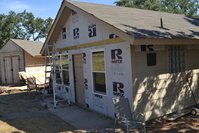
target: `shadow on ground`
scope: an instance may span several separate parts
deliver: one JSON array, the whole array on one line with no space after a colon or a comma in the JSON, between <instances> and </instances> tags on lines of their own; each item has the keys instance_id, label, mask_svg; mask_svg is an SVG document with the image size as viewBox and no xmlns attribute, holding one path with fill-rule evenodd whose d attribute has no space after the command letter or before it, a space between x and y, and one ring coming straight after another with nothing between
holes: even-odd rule
<instances>
[{"instance_id":1,"label":"shadow on ground","mask_svg":"<svg viewBox=\"0 0 199 133\"><path fill-rule=\"evenodd\" d=\"M5 95L6 94L1 94L0 97L0 116L1 114L0 121L0 133L60 133L79 132L76 128L62 120L55 115L51 113L46 113L49 115L45 115L45 114L37 116L38 112L48 112L48 111L45 107L40 105L40 100L35 99L34 92L33 92L30 97L27 92L21 92L13 93ZM9 114L16 118L16 119L9 118L7 119L2 120L5 116L9 115ZM25 114L25 119L24 117Z\"/></svg>"},{"instance_id":2,"label":"shadow on ground","mask_svg":"<svg viewBox=\"0 0 199 133\"><path fill-rule=\"evenodd\" d=\"M58 106L58 109L54 110L52 105L48 105L48 109L47 107L41 104L41 96L35 94L35 92L31 92L30 97L26 91L16 91L18 92L13 92L9 94L5 93L0 94L0 133L85 133L83 132L90 133L104 133L113 132L113 120L104 117L100 115L95 112L82 108L75 106L68 106L64 103ZM147 122L147 132L150 133L199 133L199 112L197 115L193 116L189 114L179 118L174 121L167 121L163 118L155 119ZM88 127L93 123L93 119L98 125L103 124L103 126L107 128L102 131L96 130L94 126L91 130L86 130L78 127ZM84 113L79 115L89 114L90 117L83 121L75 121L76 116L77 118L79 116L76 113L82 112ZM66 111L74 111L72 114L76 114L77 115L72 117L75 118L70 120L70 114ZM125 131L117 130L117 133L122 133ZM96 121L100 118L106 121ZM79 111L75 112L74 109L78 108ZM97 116L98 114L98 118L91 118Z\"/></svg>"}]
</instances>

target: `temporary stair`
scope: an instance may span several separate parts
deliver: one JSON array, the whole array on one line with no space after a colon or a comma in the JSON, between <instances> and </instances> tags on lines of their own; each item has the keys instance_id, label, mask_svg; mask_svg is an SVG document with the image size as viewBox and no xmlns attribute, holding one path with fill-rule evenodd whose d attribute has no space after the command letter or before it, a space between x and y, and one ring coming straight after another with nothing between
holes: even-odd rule
<instances>
[{"instance_id":1,"label":"temporary stair","mask_svg":"<svg viewBox=\"0 0 199 133\"><path fill-rule=\"evenodd\" d=\"M48 93L47 95L51 92L53 92L53 98L54 108L56 109L58 102L65 101L67 100L70 106L71 104L69 100L68 94L65 88L63 82L61 67L59 63L60 60L58 54L55 42L53 45L50 45L46 44L46 59L45 76L45 83L49 83ZM63 100L58 100L57 93L58 89L62 91L62 93L65 93L66 98ZM45 93L44 96L45 98Z\"/></svg>"}]
</instances>

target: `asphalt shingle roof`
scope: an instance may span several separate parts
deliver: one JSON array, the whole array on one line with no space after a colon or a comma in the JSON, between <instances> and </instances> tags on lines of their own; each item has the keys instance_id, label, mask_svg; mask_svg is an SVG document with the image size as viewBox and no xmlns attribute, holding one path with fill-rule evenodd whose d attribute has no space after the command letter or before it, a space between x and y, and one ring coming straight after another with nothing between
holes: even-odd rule
<instances>
[{"instance_id":1,"label":"asphalt shingle roof","mask_svg":"<svg viewBox=\"0 0 199 133\"><path fill-rule=\"evenodd\" d=\"M23 49L27 52L34 57L35 56L40 56L40 54L41 56L40 51L43 45L43 43L39 41L35 41L25 40L15 39L11 39L11 41L12 41L17 44L17 45Z\"/></svg>"},{"instance_id":2,"label":"asphalt shingle roof","mask_svg":"<svg viewBox=\"0 0 199 133\"><path fill-rule=\"evenodd\" d=\"M92 15L97 18L130 35L136 38L182 38L199 39L199 19L183 15L161 12L139 9L131 8L114 6L97 4L81 2L73 1L69 1L65 0L69 3ZM160 20L161 16L163 19L163 28L161 28Z\"/></svg>"}]
</instances>

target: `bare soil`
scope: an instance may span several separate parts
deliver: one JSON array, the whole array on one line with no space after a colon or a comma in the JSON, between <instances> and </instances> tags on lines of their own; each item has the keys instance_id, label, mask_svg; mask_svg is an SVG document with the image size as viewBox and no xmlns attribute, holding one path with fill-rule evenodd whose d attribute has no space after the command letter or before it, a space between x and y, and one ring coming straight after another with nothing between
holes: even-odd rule
<instances>
[{"instance_id":1,"label":"bare soil","mask_svg":"<svg viewBox=\"0 0 199 133\"><path fill-rule=\"evenodd\" d=\"M16 92L11 92L10 94L6 93L1 93L0 96L0 133L66 133L79 132L76 128L54 115L35 117L29 118L13 119L1 120L1 116L4 114L22 112L40 111L47 110L44 106L41 105L40 101L36 100L35 99L33 94L32 93L30 97L26 91L18 91Z\"/></svg>"},{"instance_id":2,"label":"bare soil","mask_svg":"<svg viewBox=\"0 0 199 133\"><path fill-rule=\"evenodd\" d=\"M81 133L81 131L54 115L37 117L25 118L13 119L1 120L1 115L5 114L21 112L42 111L46 110L48 109L41 105L41 101L37 100L35 100L35 94L36 93L32 92L30 97L26 91L13 91L10 93L5 92L0 94L0 133ZM160 118L149 121L146 123L148 133L199 133L199 112L195 116L188 114L173 121L167 121L163 118Z\"/></svg>"},{"instance_id":3,"label":"bare soil","mask_svg":"<svg viewBox=\"0 0 199 133\"><path fill-rule=\"evenodd\" d=\"M173 121L168 121L163 118L159 118L154 120L152 120L146 123L148 133L199 133L199 112L198 114L194 116L190 114L185 115Z\"/></svg>"}]
</instances>

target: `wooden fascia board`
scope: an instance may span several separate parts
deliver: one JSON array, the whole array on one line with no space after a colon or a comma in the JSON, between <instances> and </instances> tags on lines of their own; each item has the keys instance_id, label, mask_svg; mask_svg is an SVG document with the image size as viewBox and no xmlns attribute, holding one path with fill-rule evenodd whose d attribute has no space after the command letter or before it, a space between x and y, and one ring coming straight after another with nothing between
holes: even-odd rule
<instances>
[{"instance_id":1,"label":"wooden fascia board","mask_svg":"<svg viewBox=\"0 0 199 133\"><path fill-rule=\"evenodd\" d=\"M12 54L17 53L21 53L23 51L13 51L9 52L4 52L0 53L1 54Z\"/></svg>"},{"instance_id":2,"label":"wooden fascia board","mask_svg":"<svg viewBox=\"0 0 199 133\"><path fill-rule=\"evenodd\" d=\"M112 38L114 39L109 39L100 41L94 42L83 44L72 46L62 48L58 48L57 51L66 51L70 50L79 49L91 47L94 47L104 45L117 43L124 42L126 41L120 38Z\"/></svg>"},{"instance_id":3,"label":"wooden fascia board","mask_svg":"<svg viewBox=\"0 0 199 133\"><path fill-rule=\"evenodd\" d=\"M61 7L54 21L51 29L44 44L40 53L42 54L40 55L44 55L45 51L46 46L45 48L46 43L48 43L48 45L53 45L54 42L56 42L58 37L61 32L63 27L67 21L72 11L71 9L66 6L66 2L64 2Z\"/></svg>"},{"instance_id":4,"label":"wooden fascia board","mask_svg":"<svg viewBox=\"0 0 199 133\"><path fill-rule=\"evenodd\" d=\"M132 45L147 45L151 44L156 45L183 45L181 44L185 45L198 44L199 46L199 39L163 39L155 38L151 39L143 38L135 38L134 44Z\"/></svg>"},{"instance_id":5,"label":"wooden fascia board","mask_svg":"<svg viewBox=\"0 0 199 133\"><path fill-rule=\"evenodd\" d=\"M67 2L66 6L71 9L77 12L83 16L90 19L91 21L95 22L105 29L113 33L131 44L135 43L134 42L134 37L127 34L121 30L120 30L117 28L111 25L106 22L105 22L102 20L101 20L93 15L79 8L68 2Z\"/></svg>"},{"instance_id":6,"label":"wooden fascia board","mask_svg":"<svg viewBox=\"0 0 199 133\"><path fill-rule=\"evenodd\" d=\"M52 33L50 36L49 41L48 39L48 44L52 45L53 43L57 41L57 39L61 32L64 26L68 19L71 14L72 10L68 8L64 5L64 8L59 17Z\"/></svg>"}]
</instances>

